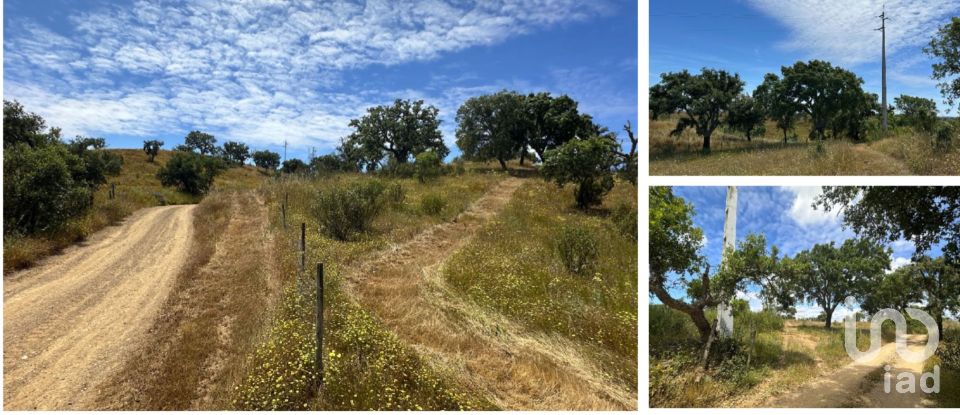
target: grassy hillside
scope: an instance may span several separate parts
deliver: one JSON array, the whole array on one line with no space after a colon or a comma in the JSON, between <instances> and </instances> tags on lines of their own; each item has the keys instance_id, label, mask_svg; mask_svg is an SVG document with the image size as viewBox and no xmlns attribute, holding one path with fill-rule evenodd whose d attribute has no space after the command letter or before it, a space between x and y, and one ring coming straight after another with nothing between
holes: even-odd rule
<instances>
[{"instance_id":1,"label":"grassy hillside","mask_svg":"<svg viewBox=\"0 0 960 415\"><path fill-rule=\"evenodd\" d=\"M174 152L162 151L152 163L148 161L144 151L129 149L107 150L123 155L124 163L119 176L108 177L108 183L99 187L95 193L93 206L84 214L72 219L60 230L29 236L4 236L4 272L31 266L37 261L59 251L107 226L114 224L139 209L164 204L190 204L199 202L200 198L162 186L156 176L157 172ZM215 187L223 189L236 188L251 188L264 179L253 167L246 166L241 168L231 168L220 174L215 181ZM110 200L109 194L111 184L116 184L116 199Z\"/></svg>"},{"instance_id":2,"label":"grassy hillside","mask_svg":"<svg viewBox=\"0 0 960 415\"><path fill-rule=\"evenodd\" d=\"M637 243L635 238L637 189L631 183L619 181L600 209L588 213L576 209L571 188L560 190L553 184L534 179L517 191L514 198L499 217L480 231L473 241L451 258L444 268L444 277L460 294L482 306L503 314L532 331L561 336L581 346L599 366L616 375L619 381L637 388ZM577 274L565 267L557 245L565 229L584 229L586 243L596 249L597 256L587 271Z\"/></svg>"},{"instance_id":3,"label":"grassy hillside","mask_svg":"<svg viewBox=\"0 0 960 415\"><path fill-rule=\"evenodd\" d=\"M953 149L944 151L935 148L929 135L918 133L909 128L893 128L888 137L875 139L864 143L854 143L848 140L827 140L819 151L816 144L807 139L810 128L809 122L803 120L790 135L787 145L783 143L782 134L772 122L766 124L766 134L749 142L741 135L718 129L712 138L712 152L706 156L701 153L702 139L691 130L687 130L679 137L668 136L676 124L676 117L651 120L649 137L650 163L650 174L655 175L953 175L960 174L960 151L956 142Z\"/></svg>"},{"instance_id":4,"label":"grassy hillside","mask_svg":"<svg viewBox=\"0 0 960 415\"><path fill-rule=\"evenodd\" d=\"M233 406L238 409L335 409L339 410L404 409L484 409L493 407L484 397L455 382L443 368L434 367L382 325L346 292L342 274L367 255L409 238L430 225L450 220L505 175L483 166L460 175L445 176L425 184L414 179L377 179L357 174L343 174L311 179L293 178L268 186L266 194L274 241L274 253L278 258L277 270L283 277L285 287L273 320L245 366L246 374L234 390ZM317 193L354 182L380 180L389 188L399 185L401 195L374 222L371 231L347 241L338 241L318 232L319 223L311 213L311 205ZM306 275L298 276L299 259L294 248L299 240L299 225L303 221L307 227L307 263L325 262L326 352L324 358L327 384L319 397L312 388L315 374L310 370L314 364L313 317L316 292L312 288L312 267ZM429 195L445 200L445 206L438 212L425 212L422 201ZM288 227L284 228L278 213L283 199L288 200Z\"/></svg>"}]
</instances>

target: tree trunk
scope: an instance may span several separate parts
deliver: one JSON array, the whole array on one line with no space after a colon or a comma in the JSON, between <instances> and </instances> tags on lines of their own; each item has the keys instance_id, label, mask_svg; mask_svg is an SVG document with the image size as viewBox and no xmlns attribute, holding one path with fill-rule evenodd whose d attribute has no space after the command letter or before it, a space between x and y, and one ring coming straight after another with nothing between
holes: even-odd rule
<instances>
[{"instance_id":1,"label":"tree trunk","mask_svg":"<svg viewBox=\"0 0 960 415\"><path fill-rule=\"evenodd\" d=\"M688 313L692 318L700 336L701 343L705 344L709 339L713 328L707 319L702 309L695 309L695 311Z\"/></svg>"},{"instance_id":2,"label":"tree trunk","mask_svg":"<svg viewBox=\"0 0 960 415\"><path fill-rule=\"evenodd\" d=\"M524 148L520 153L519 163L522 167L524 164L526 154L526 150Z\"/></svg>"},{"instance_id":3,"label":"tree trunk","mask_svg":"<svg viewBox=\"0 0 960 415\"><path fill-rule=\"evenodd\" d=\"M704 135L703 147L702 149L704 153L708 153L710 152L711 144L710 146L711 138L711 133L710 135L709 133Z\"/></svg>"},{"instance_id":4,"label":"tree trunk","mask_svg":"<svg viewBox=\"0 0 960 415\"><path fill-rule=\"evenodd\" d=\"M498 158L498 162L500 163L502 170L507 171L507 166L505 160L501 158Z\"/></svg>"},{"instance_id":5,"label":"tree trunk","mask_svg":"<svg viewBox=\"0 0 960 415\"><path fill-rule=\"evenodd\" d=\"M836 309L830 309L828 310L824 309L826 316L825 328L829 329L832 328L832 317L835 310Z\"/></svg>"},{"instance_id":6,"label":"tree trunk","mask_svg":"<svg viewBox=\"0 0 960 415\"><path fill-rule=\"evenodd\" d=\"M783 130L782 128L783 134L783 140L784 144L787 144L788 137L787 134L787 130L785 127Z\"/></svg>"},{"instance_id":7,"label":"tree trunk","mask_svg":"<svg viewBox=\"0 0 960 415\"><path fill-rule=\"evenodd\" d=\"M751 135L751 132L749 131L746 132L746 137L749 143L750 142L752 141Z\"/></svg>"},{"instance_id":8,"label":"tree trunk","mask_svg":"<svg viewBox=\"0 0 960 415\"><path fill-rule=\"evenodd\" d=\"M943 330L943 312L941 311L939 312L938 312L935 318L936 320L938 332L942 342Z\"/></svg>"}]
</instances>

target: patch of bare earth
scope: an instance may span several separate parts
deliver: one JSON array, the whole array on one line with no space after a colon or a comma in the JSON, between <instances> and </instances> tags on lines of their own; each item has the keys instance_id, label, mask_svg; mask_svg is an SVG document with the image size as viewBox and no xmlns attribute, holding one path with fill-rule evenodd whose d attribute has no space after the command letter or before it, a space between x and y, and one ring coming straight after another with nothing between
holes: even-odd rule
<instances>
[{"instance_id":1,"label":"patch of bare earth","mask_svg":"<svg viewBox=\"0 0 960 415\"><path fill-rule=\"evenodd\" d=\"M142 210L127 218L121 226L107 228L91 237L89 241L67 249L63 254L46 259L35 267L9 276L4 282L4 410L98 409L96 398L106 379L119 372L138 348L150 347L148 331L175 284L176 277L188 258L193 233L192 214L195 206L168 206Z\"/></svg>"},{"instance_id":2,"label":"patch of bare earth","mask_svg":"<svg viewBox=\"0 0 960 415\"><path fill-rule=\"evenodd\" d=\"M553 336L530 334L497 313L476 307L449 290L440 275L445 260L468 243L472 235L504 208L523 180L511 177L496 185L453 221L437 225L361 264L347 273L348 288L366 308L370 310L403 341L431 360L435 366L453 374L465 385L481 392L503 409L546 410L624 410L637 408L637 393L629 387L618 383L604 373L584 355L582 345L574 341Z\"/></svg>"},{"instance_id":3,"label":"patch of bare earth","mask_svg":"<svg viewBox=\"0 0 960 415\"><path fill-rule=\"evenodd\" d=\"M152 410L225 409L231 407L231 388L241 377L246 363L244 357L262 334L262 329L268 323L279 292L272 247L273 241L268 226L266 206L255 192L231 192L208 196L199 209L206 209L195 217L203 234L199 238L196 263L178 276L174 292L163 306L160 316L150 330L149 346L140 349L99 398L100 407L110 409L148 409Z\"/></svg>"}]
</instances>

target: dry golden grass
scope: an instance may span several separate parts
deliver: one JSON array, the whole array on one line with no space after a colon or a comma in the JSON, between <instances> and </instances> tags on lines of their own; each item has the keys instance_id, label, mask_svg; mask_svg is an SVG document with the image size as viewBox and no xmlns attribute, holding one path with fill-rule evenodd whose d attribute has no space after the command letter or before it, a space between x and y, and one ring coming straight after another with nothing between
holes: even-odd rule
<instances>
[{"instance_id":1,"label":"dry golden grass","mask_svg":"<svg viewBox=\"0 0 960 415\"><path fill-rule=\"evenodd\" d=\"M155 174L174 152L162 151L153 163L147 161L146 154L140 150L119 149L110 151L123 155L124 162L121 172L118 176L108 178L108 184L99 187L94 195L94 204L87 212L71 220L61 229L47 233L27 236L4 236L4 272L28 267L43 258L56 253L74 243L82 240L101 229L114 224L140 208L161 205L161 198L165 204L190 204L199 202L200 198L162 186ZM215 187L221 189L252 188L264 179L253 167L230 168L215 179ZM112 200L108 197L111 184L116 184L116 198Z\"/></svg>"},{"instance_id":2,"label":"dry golden grass","mask_svg":"<svg viewBox=\"0 0 960 415\"><path fill-rule=\"evenodd\" d=\"M805 139L809 133L809 122L800 122L795 135L799 137L784 144L773 124L768 121L766 135L748 142L740 136L717 130L712 140L712 152L707 155L701 154L702 139L689 129L679 137L668 136L676 122L676 117L651 121L649 146L650 150L650 174L686 176L695 175L951 175L960 174L960 147L949 150L936 150L929 137L906 128L893 129L889 137L865 143L855 144L847 140L829 140L823 143L822 151L818 151L816 143Z\"/></svg>"}]
</instances>

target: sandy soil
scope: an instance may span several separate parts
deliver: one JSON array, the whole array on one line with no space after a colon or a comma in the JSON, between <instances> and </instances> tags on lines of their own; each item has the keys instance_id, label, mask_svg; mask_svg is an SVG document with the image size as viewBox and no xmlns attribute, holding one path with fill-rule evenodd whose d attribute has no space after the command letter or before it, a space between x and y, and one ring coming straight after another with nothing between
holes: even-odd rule
<instances>
[{"instance_id":1,"label":"sandy soil","mask_svg":"<svg viewBox=\"0 0 960 415\"><path fill-rule=\"evenodd\" d=\"M763 406L771 407L816 408L862 407L922 407L932 404L926 395L918 389L917 393L899 393L895 391L896 377L891 382L891 393L885 393L882 375L878 379L876 374L881 373L885 365L890 364L893 368L890 372L895 374L905 371L912 371L918 378L924 363L909 363L902 360L896 352L896 343L888 343L881 347L880 352L874 359L866 363L853 362L839 369L823 375L792 392L767 401ZM909 349L918 352L924 348L926 335L908 335L907 341Z\"/></svg>"},{"instance_id":2,"label":"sandy soil","mask_svg":"<svg viewBox=\"0 0 960 415\"><path fill-rule=\"evenodd\" d=\"M472 235L506 206L515 190L522 186L523 180L510 178L497 185L452 222L437 225L363 263L347 276L349 290L403 341L434 362L436 366L450 371L473 389L480 390L503 409L526 410L624 410L637 408L637 392L613 381L583 355L583 345L557 336L539 336L528 333L505 318L489 310L480 309L465 301L446 287L440 272L446 259L469 242Z\"/></svg>"},{"instance_id":3,"label":"sandy soil","mask_svg":"<svg viewBox=\"0 0 960 415\"><path fill-rule=\"evenodd\" d=\"M192 218L193 206L167 206L141 210L126 219L122 225L108 228L92 236L87 242L67 249L63 254L49 258L33 268L8 276L4 282L4 410L59 409L91 409L101 382L121 368L127 356L138 347L169 292L180 268L187 258L193 229Z\"/></svg>"}]
</instances>

